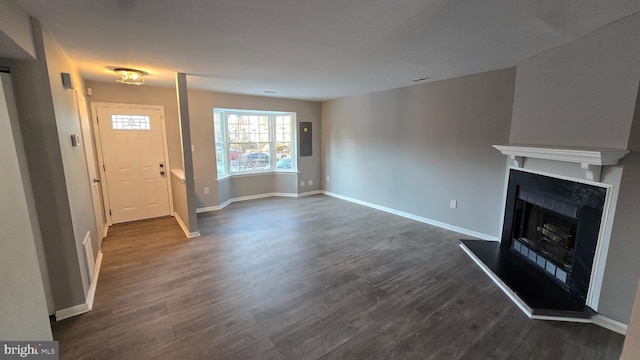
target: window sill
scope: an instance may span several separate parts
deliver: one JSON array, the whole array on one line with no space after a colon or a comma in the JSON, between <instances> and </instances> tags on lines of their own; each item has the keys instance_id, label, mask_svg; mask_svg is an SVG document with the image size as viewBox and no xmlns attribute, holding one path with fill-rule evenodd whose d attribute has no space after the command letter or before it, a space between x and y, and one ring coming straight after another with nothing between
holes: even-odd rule
<instances>
[{"instance_id":1,"label":"window sill","mask_svg":"<svg viewBox=\"0 0 640 360\"><path fill-rule=\"evenodd\" d=\"M282 174L283 175L295 175L299 174L299 171L274 171L270 170L268 171L260 172L242 173L238 173L234 174L226 175L216 180L218 182L224 181L233 178L250 177L266 175L274 175L274 174L278 175Z\"/></svg>"}]
</instances>

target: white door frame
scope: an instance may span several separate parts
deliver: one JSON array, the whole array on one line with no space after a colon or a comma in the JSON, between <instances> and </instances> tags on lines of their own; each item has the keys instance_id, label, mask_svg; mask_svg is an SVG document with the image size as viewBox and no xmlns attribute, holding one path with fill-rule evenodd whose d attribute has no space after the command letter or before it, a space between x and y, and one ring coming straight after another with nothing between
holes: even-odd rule
<instances>
[{"instance_id":1,"label":"white door frame","mask_svg":"<svg viewBox=\"0 0 640 360\"><path fill-rule=\"evenodd\" d=\"M94 203L94 211L96 220L96 224L99 237L99 243L102 244L102 240L106 237L108 227L106 225L103 205L104 201L100 193L94 195L94 186L98 186L94 182L100 182L100 180L92 177L93 175L99 178L100 176L95 172L98 167L95 156L96 153L95 140L91 130L92 124L88 113L86 97L75 89L76 97L76 102L78 109L78 115L81 127L81 129L86 161L88 168L89 182L92 193L92 199ZM85 125L83 122L83 115L88 127L85 130ZM94 171L92 175L91 169L92 167Z\"/></svg>"},{"instance_id":2,"label":"white door frame","mask_svg":"<svg viewBox=\"0 0 640 360\"><path fill-rule=\"evenodd\" d=\"M164 153L166 168L166 177L169 202L169 213L172 217L174 213L172 191L170 177L171 166L169 160L164 111L164 106L160 105L126 104L122 103L91 102L93 125L99 164L100 177L102 178L101 185L103 193L103 201L106 220L108 226L114 225L110 215L107 216L111 207L108 192L102 148L102 144L98 122L97 109L101 107L128 109L137 109L156 110L160 112L161 127L161 131L163 139Z\"/></svg>"}]
</instances>

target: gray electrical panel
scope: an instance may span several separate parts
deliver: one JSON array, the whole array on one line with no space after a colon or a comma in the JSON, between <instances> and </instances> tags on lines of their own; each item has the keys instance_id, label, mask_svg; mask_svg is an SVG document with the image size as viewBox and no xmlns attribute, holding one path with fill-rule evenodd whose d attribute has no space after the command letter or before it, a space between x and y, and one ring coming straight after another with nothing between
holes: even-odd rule
<instances>
[{"instance_id":1,"label":"gray electrical panel","mask_svg":"<svg viewBox=\"0 0 640 360\"><path fill-rule=\"evenodd\" d=\"M308 156L312 156L312 122L300 122L299 125L300 152L300 156L303 157Z\"/></svg>"}]
</instances>

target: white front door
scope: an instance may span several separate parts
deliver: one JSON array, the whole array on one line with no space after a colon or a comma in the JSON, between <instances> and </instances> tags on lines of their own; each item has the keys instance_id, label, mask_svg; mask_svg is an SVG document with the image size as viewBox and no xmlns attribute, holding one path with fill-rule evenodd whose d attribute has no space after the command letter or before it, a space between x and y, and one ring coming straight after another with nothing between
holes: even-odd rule
<instances>
[{"instance_id":1,"label":"white front door","mask_svg":"<svg viewBox=\"0 0 640 360\"><path fill-rule=\"evenodd\" d=\"M98 105L95 107L99 126L105 184L109 207L107 214L113 224L170 215L168 173L162 116L161 109L127 107Z\"/></svg>"}]
</instances>

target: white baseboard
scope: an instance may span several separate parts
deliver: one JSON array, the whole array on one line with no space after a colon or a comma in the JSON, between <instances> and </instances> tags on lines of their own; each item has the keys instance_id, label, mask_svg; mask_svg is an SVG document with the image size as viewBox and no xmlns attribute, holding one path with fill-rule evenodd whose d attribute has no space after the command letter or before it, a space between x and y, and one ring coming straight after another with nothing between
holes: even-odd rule
<instances>
[{"instance_id":1,"label":"white baseboard","mask_svg":"<svg viewBox=\"0 0 640 360\"><path fill-rule=\"evenodd\" d=\"M201 236L201 235L198 231L194 232L190 232L189 230L177 212L174 212L173 216L174 216L178 223L181 228L187 237L188 238L193 238Z\"/></svg>"},{"instance_id":2,"label":"white baseboard","mask_svg":"<svg viewBox=\"0 0 640 360\"><path fill-rule=\"evenodd\" d=\"M592 317L592 323L594 324L623 335L627 335L628 325L611 319L604 316L600 314L597 314Z\"/></svg>"},{"instance_id":3,"label":"white baseboard","mask_svg":"<svg viewBox=\"0 0 640 360\"><path fill-rule=\"evenodd\" d=\"M236 202L252 200L270 197L301 197L319 194L323 194L376 209L424 223L452 231L467 235L485 240L498 241L498 237L485 234L433 220L397 210L374 204L355 199L341 195L322 190L316 190L302 193L281 193L275 192L239 197L230 199L221 204L222 205L199 208L195 211L198 213L220 210L230 204Z\"/></svg>"},{"instance_id":4,"label":"white baseboard","mask_svg":"<svg viewBox=\"0 0 640 360\"><path fill-rule=\"evenodd\" d=\"M105 223L101 232L99 240L99 245L100 249L104 240L107 236L109 228L109 224ZM100 229L97 230L100 232Z\"/></svg>"},{"instance_id":5,"label":"white baseboard","mask_svg":"<svg viewBox=\"0 0 640 360\"><path fill-rule=\"evenodd\" d=\"M234 198L228 200L221 204L217 206L213 206L200 208L196 209L196 213L201 213L205 212L221 210L223 208L231 204L231 203L252 200L270 197L290 197L294 198L320 194L324 192L321 190L316 190L303 193L285 193L275 192L252 195Z\"/></svg>"},{"instance_id":6,"label":"white baseboard","mask_svg":"<svg viewBox=\"0 0 640 360\"><path fill-rule=\"evenodd\" d=\"M56 321L59 321L88 312L92 310L95 297L95 293L97 288L98 279L102 261L103 255L102 251L99 251L97 258L95 262L93 274L91 284L88 291L85 303L77 305L64 309L55 312Z\"/></svg>"},{"instance_id":7,"label":"white baseboard","mask_svg":"<svg viewBox=\"0 0 640 360\"><path fill-rule=\"evenodd\" d=\"M390 208L367 202L341 195L333 193L327 191L323 191L324 194L340 199L355 203L403 217L413 220L463 234L485 240L494 241L499 241L498 237L485 234L471 230L427 218Z\"/></svg>"},{"instance_id":8,"label":"white baseboard","mask_svg":"<svg viewBox=\"0 0 640 360\"><path fill-rule=\"evenodd\" d=\"M297 197L312 196L310 195L324 194L324 191L322 190L313 190L315 191L310 191L302 193L297 194Z\"/></svg>"}]
</instances>

